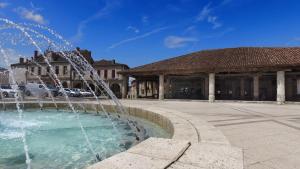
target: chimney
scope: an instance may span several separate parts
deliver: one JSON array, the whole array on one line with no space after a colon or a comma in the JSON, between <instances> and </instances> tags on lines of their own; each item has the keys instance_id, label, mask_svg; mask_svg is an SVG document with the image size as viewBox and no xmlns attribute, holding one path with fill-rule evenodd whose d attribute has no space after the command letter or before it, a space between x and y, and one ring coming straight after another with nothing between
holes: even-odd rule
<instances>
[{"instance_id":1,"label":"chimney","mask_svg":"<svg viewBox=\"0 0 300 169\"><path fill-rule=\"evenodd\" d=\"M19 61L22 65L24 62L24 58L20 57L19 60Z\"/></svg>"},{"instance_id":2,"label":"chimney","mask_svg":"<svg viewBox=\"0 0 300 169\"><path fill-rule=\"evenodd\" d=\"M36 49L34 52L34 58L37 58L38 54L38 51Z\"/></svg>"},{"instance_id":3,"label":"chimney","mask_svg":"<svg viewBox=\"0 0 300 169\"><path fill-rule=\"evenodd\" d=\"M113 58L112 63L115 64L115 59L114 60Z\"/></svg>"}]
</instances>

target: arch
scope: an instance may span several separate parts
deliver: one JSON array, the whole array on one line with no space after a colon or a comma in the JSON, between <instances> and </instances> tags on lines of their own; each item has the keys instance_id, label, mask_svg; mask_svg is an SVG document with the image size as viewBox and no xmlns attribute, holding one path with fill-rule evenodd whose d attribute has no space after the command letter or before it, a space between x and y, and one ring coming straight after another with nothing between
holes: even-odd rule
<instances>
[{"instance_id":1,"label":"arch","mask_svg":"<svg viewBox=\"0 0 300 169\"><path fill-rule=\"evenodd\" d=\"M94 91L95 91L95 86L93 84L89 84L90 88Z\"/></svg>"},{"instance_id":2,"label":"arch","mask_svg":"<svg viewBox=\"0 0 300 169\"><path fill-rule=\"evenodd\" d=\"M82 84L80 83L78 83L74 85L74 89L75 88L81 89L82 88Z\"/></svg>"},{"instance_id":3,"label":"arch","mask_svg":"<svg viewBox=\"0 0 300 169\"><path fill-rule=\"evenodd\" d=\"M64 81L62 84L62 85L64 88L68 88L68 83Z\"/></svg>"},{"instance_id":4,"label":"arch","mask_svg":"<svg viewBox=\"0 0 300 169\"><path fill-rule=\"evenodd\" d=\"M115 83L113 83L110 87L110 88L115 95L116 97L121 98L121 88L119 84Z\"/></svg>"}]
</instances>

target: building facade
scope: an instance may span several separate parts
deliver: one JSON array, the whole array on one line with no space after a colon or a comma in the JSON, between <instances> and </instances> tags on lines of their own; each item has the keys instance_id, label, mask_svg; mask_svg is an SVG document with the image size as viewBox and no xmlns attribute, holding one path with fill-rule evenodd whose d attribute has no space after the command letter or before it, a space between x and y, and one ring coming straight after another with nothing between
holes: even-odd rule
<instances>
[{"instance_id":1,"label":"building facade","mask_svg":"<svg viewBox=\"0 0 300 169\"><path fill-rule=\"evenodd\" d=\"M106 83L118 98L125 98L127 97L128 85L128 77L122 75L118 73L125 70L128 70L129 68L128 66L124 64L118 63L114 60L99 60L101 61L96 61L93 65L94 68L97 72L98 76L106 82Z\"/></svg>"},{"instance_id":2,"label":"building facade","mask_svg":"<svg viewBox=\"0 0 300 169\"><path fill-rule=\"evenodd\" d=\"M0 85L5 84L9 84L9 71L7 69L0 67Z\"/></svg>"},{"instance_id":3,"label":"building facade","mask_svg":"<svg viewBox=\"0 0 300 169\"><path fill-rule=\"evenodd\" d=\"M21 58L20 59L19 63L13 64L12 63L11 67L14 73L20 77L16 79L18 84L27 83L41 83L41 81L48 85L58 86L58 84L54 77L51 73L51 69L45 61L43 55L47 58L59 80L61 81L62 85L66 88L71 88L74 86L73 83L76 82L76 71L72 67L70 63L64 58L62 56L59 52L45 51L42 55L35 50L34 55L31 59L27 59ZM91 51L77 49L81 52L82 56L92 64L93 60L91 57Z\"/></svg>"},{"instance_id":4,"label":"building facade","mask_svg":"<svg viewBox=\"0 0 300 169\"><path fill-rule=\"evenodd\" d=\"M19 78L15 78L18 84L35 83L44 83L48 85L58 86L58 83L55 79L48 65L45 61L43 56L46 56L49 61L51 65L53 70L62 84L66 88L72 88L89 89L85 82L83 81L82 77L84 78L92 90L94 90L97 94L101 94L101 89L96 85L94 79L93 81L94 76L92 72L79 71L81 72L81 76L68 60L64 58L60 52L54 52L49 50L40 55L37 51L34 52L34 56L30 59L20 58L19 63L13 64L11 66L14 73ZM117 73L130 67L124 64L116 63L114 60L110 61L106 60L94 61L91 55L90 51L77 48L77 49L87 62L95 68L98 73L99 77L103 79L110 87L117 97L126 97L127 94L128 78ZM74 50L69 52L75 52Z\"/></svg>"},{"instance_id":5,"label":"building facade","mask_svg":"<svg viewBox=\"0 0 300 169\"><path fill-rule=\"evenodd\" d=\"M135 88L133 93L136 93L135 98L179 99L209 100L211 102L218 100L237 100L276 101L280 103L287 101L300 101L300 48L233 48L201 51L141 66L121 72L122 75L135 77Z\"/></svg>"}]
</instances>

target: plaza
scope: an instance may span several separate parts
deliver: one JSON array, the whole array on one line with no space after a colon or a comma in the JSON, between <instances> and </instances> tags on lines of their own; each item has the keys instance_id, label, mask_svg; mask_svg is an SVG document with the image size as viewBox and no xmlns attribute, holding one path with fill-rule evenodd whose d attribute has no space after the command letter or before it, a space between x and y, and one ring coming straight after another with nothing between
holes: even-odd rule
<instances>
[{"instance_id":1,"label":"plaza","mask_svg":"<svg viewBox=\"0 0 300 169\"><path fill-rule=\"evenodd\" d=\"M300 169L300 34L299 30L300 2L287 0L267 2L256 0L174 0L170 1L122 0L30 1L0 0L0 169L178 169Z\"/></svg>"},{"instance_id":2,"label":"plaza","mask_svg":"<svg viewBox=\"0 0 300 169\"><path fill-rule=\"evenodd\" d=\"M141 101L138 100L132 101L125 100L121 102L126 106L137 106L147 108L152 107L153 109L157 108L166 111L178 111L182 113L180 117L190 122L193 127L193 130L197 130L197 119L207 121L208 127L198 128L200 140L206 138L207 131L210 125L216 127L216 129L222 133L232 146L241 148L243 152L243 164L245 169L297 169L300 165L299 161L300 151L299 147L300 131L299 115L300 109L299 105L292 104L282 105L259 103L218 102L212 104L207 102L191 101L154 101L149 100ZM202 168L218 168L212 163ZM200 160L200 165L206 162ZM229 166L225 166L222 168L232 168ZM197 158L197 154L194 154L195 158ZM216 156L214 160L218 160Z\"/></svg>"}]
</instances>

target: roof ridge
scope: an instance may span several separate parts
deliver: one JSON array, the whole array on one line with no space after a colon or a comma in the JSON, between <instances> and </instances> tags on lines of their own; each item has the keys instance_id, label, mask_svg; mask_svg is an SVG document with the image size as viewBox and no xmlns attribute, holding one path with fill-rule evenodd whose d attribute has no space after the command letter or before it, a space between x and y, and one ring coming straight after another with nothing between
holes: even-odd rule
<instances>
[{"instance_id":1,"label":"roof ridge","mask_svg":"<svg viewBox=\"0 0 300 169\"><path fill-rule=\"evenodd\" d=\"M193 69L193 70L200 69L211 70L222 69L227 70L238 67L242 69L253 67L280 66L288 66L286 65L300 66L300 47L237 47L233 48L213 49L196 51L188 54L181 55L176 57L170 58L143 65L133 68L126 72L135 72L139 71L141 72L145 71L150 72L162 72L165 70L171 71Z\"/></svg>"}]
</instances>

